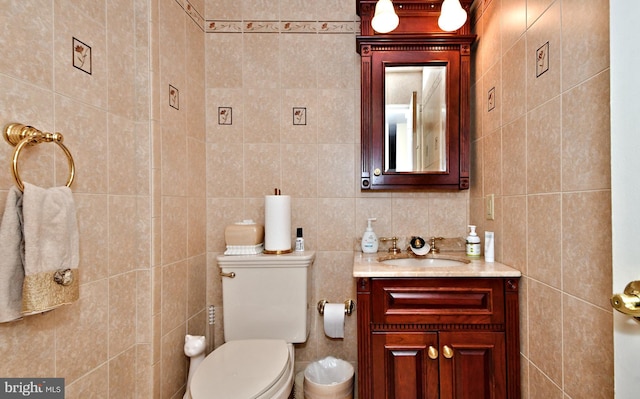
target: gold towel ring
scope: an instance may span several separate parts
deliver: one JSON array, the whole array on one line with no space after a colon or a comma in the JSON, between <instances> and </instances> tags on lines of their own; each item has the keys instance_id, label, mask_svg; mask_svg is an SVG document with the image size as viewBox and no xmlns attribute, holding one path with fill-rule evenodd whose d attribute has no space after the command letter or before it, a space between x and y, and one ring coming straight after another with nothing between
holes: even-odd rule
<instances>
[{"instance_id":1,"label":"gold towel ring","mask_svg":"<svg viewBox=\"0 0 640 399\"><path fill-rule=\"evenodd\" d=\"M18 159L21 150L26 146L37 144L44 142L54 142L62 149L67 157L70 174L66 184L69 188L73 182L75 175L75 167L73 158L69 150L63 143L64 137L59 133L51 133L43 132L31 126L27 126L19 123L12 123L5 126L4 131L4 137L10 144L16 147L12 159L12 170L15 181L20 190L24 192L24 185L20 177L18 167Z\"/></svg>"}]
</instances>

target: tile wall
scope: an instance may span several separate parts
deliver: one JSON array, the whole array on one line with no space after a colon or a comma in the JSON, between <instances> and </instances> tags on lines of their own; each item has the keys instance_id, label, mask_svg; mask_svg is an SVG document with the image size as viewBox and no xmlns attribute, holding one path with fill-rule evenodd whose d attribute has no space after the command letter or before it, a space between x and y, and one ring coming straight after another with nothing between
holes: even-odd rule
<instances>
[{"instance_id":1,"label":"tile wall","mask_svg":"<svg viewBox=\"0 0 640 399\"><path fill-rule=\"evenodd\" d=\"M477 35L472 82L473 166L470 212L471 220L481 230L495 230L497 239L496 259L522 271L521 292L521 335L523 398L613 398L613 360L612 313L608 300L611 288L611 238L609 96L609 1L597 0L586 4L578 0L484 0L475 3L474 24ZM496 195L496 221L484 220L483 198L491 193ZM488 94L493 88L496 95L495 108L489 111Z\"/></svg>"}]
</instances>

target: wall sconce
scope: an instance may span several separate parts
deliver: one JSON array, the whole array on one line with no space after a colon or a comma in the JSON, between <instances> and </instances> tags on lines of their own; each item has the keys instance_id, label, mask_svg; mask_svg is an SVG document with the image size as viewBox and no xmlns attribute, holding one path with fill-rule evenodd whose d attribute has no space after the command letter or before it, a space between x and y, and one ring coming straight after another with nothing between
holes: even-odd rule
<instances>
[{"instance_id":1,"label":"wall sconce","mask_svg":"<svg viewBox=\"0 0 640 399\"><path fill-rule=\"evenodd\" d=\"M376 4L374 16L371 21L371 25L374 30L379 33L388 33L395 29L399 23L399 18L395 11L391 0L379 0Z\"/></svg>"},{"instance_id":2,"label":"wall sconce","mask_svg":"<svg viewBox=\"0 0 640 399\"><path fill-rule=\"evenodd\" d=\"M444 31L448 32L457 30L465 24L467 18L467 14L460 4L459 0L444 0L441 9L441 13L438 22L438 26Z\"/></svg>"}]
</instances>

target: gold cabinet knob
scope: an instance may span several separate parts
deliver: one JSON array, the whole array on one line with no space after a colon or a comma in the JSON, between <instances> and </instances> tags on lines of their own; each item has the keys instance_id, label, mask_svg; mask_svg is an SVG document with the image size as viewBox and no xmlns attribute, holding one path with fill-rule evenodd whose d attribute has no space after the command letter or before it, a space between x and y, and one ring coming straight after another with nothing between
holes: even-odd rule
<instances>
[{"instance_id":1,"label":"gold cabinet knob","mask_svg":"<svg viewBox=\"0 0 640 399\"><path fill-rule=\"evenodd\" d=\"M450 359L454 356L454 352L453 349L446 345L444 345L442 351L443 349L443 356L448 359Z\"/></svg>"},{"instance_id":2,"label":"gold cabinet knob","mask_svg":"<svg viewBox=\"0 0 640 399\"><path fill-rule=\"evenodd\" d=\"M438 351L435 347L431 346L429 346L428 351L428 357L433 360L437 359L438 357Z\"/></svg>"},{"instance_id":3,"label":"gold cabinet knob","mask_svg":"<svg viewBox=\"0 0 640 399\"><path fill-rule=\"evenodd\" d=\"M631 281L625 288L624 293L620 294L614 294L610 300L612 307L616 310L622 313L635 317L636 319L640 319L640 281Z\"/></svg>"}]
</instances>

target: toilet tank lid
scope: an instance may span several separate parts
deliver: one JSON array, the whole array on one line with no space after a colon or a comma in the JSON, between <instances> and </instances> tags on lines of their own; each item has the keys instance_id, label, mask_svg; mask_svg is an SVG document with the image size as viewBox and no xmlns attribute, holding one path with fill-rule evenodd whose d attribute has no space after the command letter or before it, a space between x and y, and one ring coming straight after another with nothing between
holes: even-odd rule
<instances>
[{"instance_id":1,"label":"toilet tank lid","mask_svg":"<svg viewBox=\"0 0 640 399\"><path fill-rule=\"evenodd\" d=\"M315 251L305 251L303 252L294 252L287 254L274 255L261 253L256 255L226 256L222 255L217 256L218 267L265 267L307 267L311 265L315 258Z\"/></svg>"}]
</instances>

